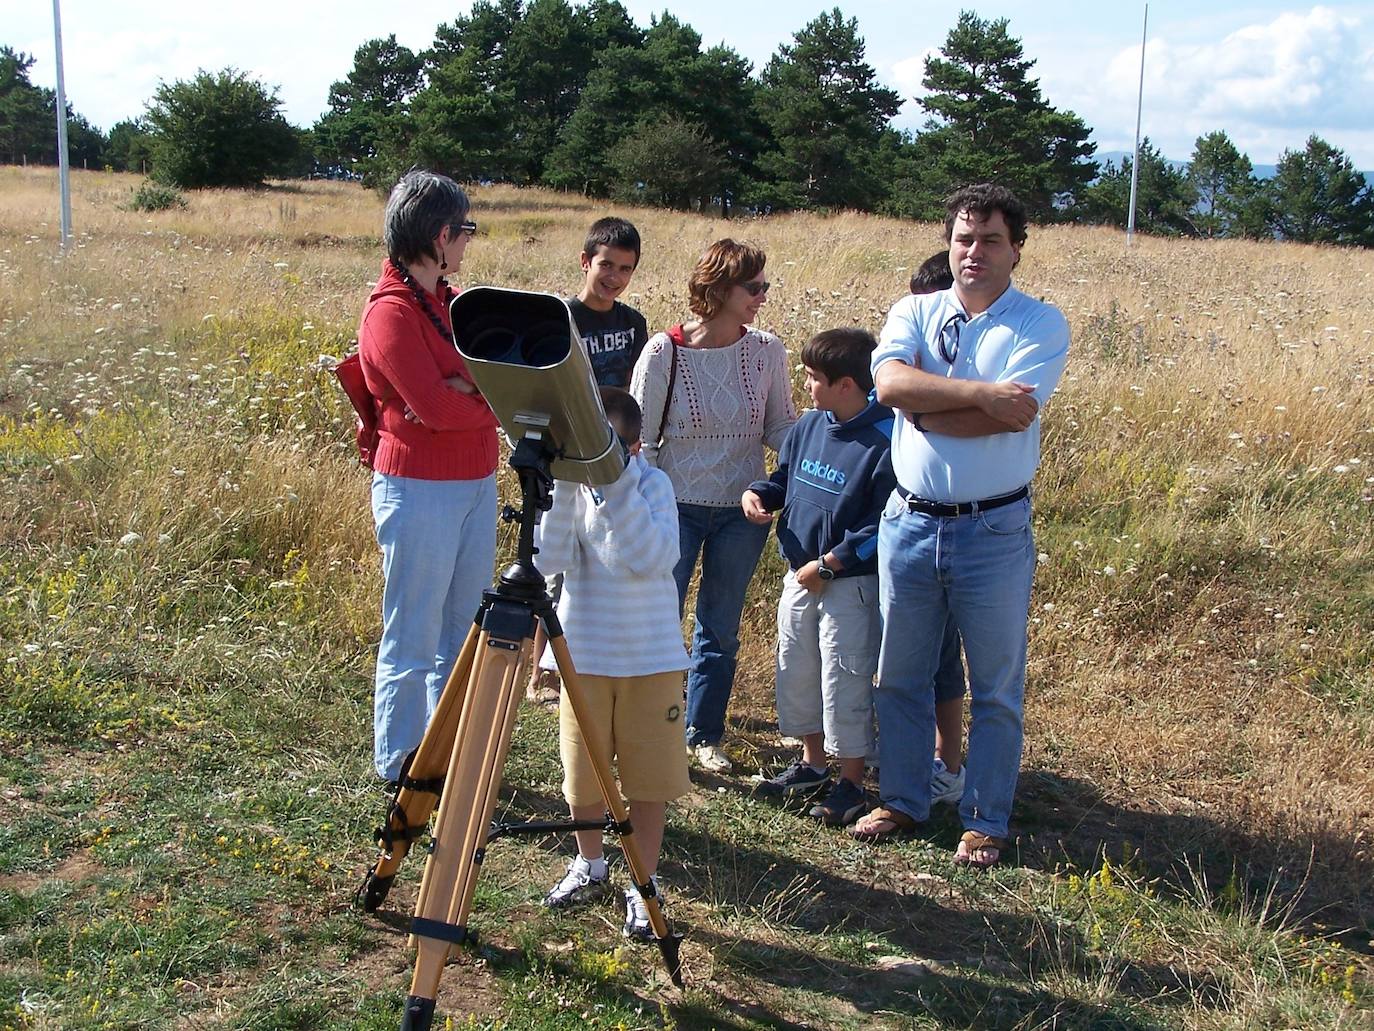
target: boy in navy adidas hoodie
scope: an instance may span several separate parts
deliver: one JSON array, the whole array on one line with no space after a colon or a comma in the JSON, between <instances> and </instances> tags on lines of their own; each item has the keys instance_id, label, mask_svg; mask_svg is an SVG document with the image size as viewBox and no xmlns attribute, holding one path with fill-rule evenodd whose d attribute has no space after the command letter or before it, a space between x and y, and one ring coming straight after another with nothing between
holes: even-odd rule
<instances>
[{"instance_id":1,"label":"boy in navy adidas hoodie","mask_svg":"<svg viewBox=\"0 0 1374 1031\"><path fill-rule=\"evenodd\" d=\"M840 777L810 813L831 825L843 825L858 817L867 807L861 787L865 758L872 749L872 689L880 641L876 555L879 518L895 482L889 451L893 412L871 398L873 383L868 364L876 344L872 335L859 328L840 328L818 333L801 349L807 387L815 406L792 427L778 454L778 467L767 480L753 482L740 498L744 513L752 522L766 524L779 509L777 533L781 554L789 566L779 601L776 696L780 733L803 739L803 756L786 770L758 786L762 792L787 795L815 792L831 784L828 755L838 759Z\"/></svg>"}]
</instances>

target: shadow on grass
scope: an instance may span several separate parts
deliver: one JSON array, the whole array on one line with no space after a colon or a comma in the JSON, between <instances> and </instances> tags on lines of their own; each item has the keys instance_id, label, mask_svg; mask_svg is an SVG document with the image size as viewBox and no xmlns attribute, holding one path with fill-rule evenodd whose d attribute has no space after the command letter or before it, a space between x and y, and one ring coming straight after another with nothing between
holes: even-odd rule
<instances>
[{"instance_id":1,"label":"shadow on grass","mask_svg":"<svg viewBox=\"0 0 1374 1031\"><path fill-rule=\"evenodd\" d=\"M851 1015L925 1016L951 1026L1080 1028L1155 1031L1164 1026L1137 1011L1146 1005L1226 1008L1230 989L1221 981L1199 990L1196 971L1186 980L1173 968L1096 956L1075 928L1030 912L1008 912L995 902L980 904L984 881L974 876L968 891L939 876L920 882L915 873L930 862L923 845L951 849L960 831L957 813L940 806L920 837L882 847L887 859L868 876L841 876L832 868L726 838L704 827L669 823L667 855L683 857L684 863L665 862L670 883L700 897L716 923L686 927L691 950L706 948L717 974L668 1008L680 1028L801 1028L828 1005ZM620 1005L656 1007L656 992L588 974L573 958L543 951L543 939L567 934L566 916L552 917L535 908L483 940L479 951L503 980L543 971L578 982L600 999ZM535 791L503 787L497 812L510 819L545 819L563 814L562 799ZM1115 1006L1097 1005L1043 987L1065 983L1092 986L1110 982ZM891 972L866 961L875 941L880 949L921 959ZM409 913L374 913L390 936L408 932ZM538 849L566 854L567 842L553 835L533 840ZM797 1005L757 999L759 982L776 987L779 999L797 999ZM847 937L826 940L824 948L808 947L804 935ZM697 777L704 787L729 787L731 780ZM651 949L642 956L645 969L658 967ZM842 838L821 848L855 847ZM798 833L815 829L802 817ZM1034 783L1026 806L1035 812ZM851 959L843 954L849 949L865 949Z\"/></svg>"},{"instance_id":2,"label":"shadow on grass","mask_svg":"<svg viewBox=\"0 0 1374 1031\"><path fill-rule=\"evenodd\" d=\"M1099 1031L1163 1031L1165 1025L1140 1016L1076 1000L1030 984L1008 985L1008 971L985 977L933 964L920 964L911 972L884 970L825 957L786 945L763 944L746 939L730 939L704 931L695 936L731 965L787 990L823 991L825 985L835 986L831 993L844 999L858 1011L871 1014L920 1015L938 1020L941 1026L991 1028L1047 1027ZM1150 1002L1162 1002L1159 994L1149 994Z\"/></svg>"},{"instance_id":3,"label":"shadow on grass","mask_svg":"<svg viewBox=\"0 0 1374 1031\"><path fill-rule=\"evenodd\" d=\"M1298 841L1272 828L1239 828L1204 816L1128 808L1107 800L1095 783L1042 770L1030 770L1021 775L1012 827L1020 835L1020 860L1027 868L1051 871L1068 864L1080 872L1099 868L1104 856L1115 862L1129 858L1132 868L1156 879L1177 896L1197 899L1199 880L1213 898L1223 898L1240 888L1251 900L1274 896L1273 911L1291 904L1294 915L1354 950L1373 955L1374 911L1374 855L1350 840L1318 837ZM1337 877L1321 860L1330 856L1339 870L1354 869L1354 877Z\"/></svg>"}]
</instances>

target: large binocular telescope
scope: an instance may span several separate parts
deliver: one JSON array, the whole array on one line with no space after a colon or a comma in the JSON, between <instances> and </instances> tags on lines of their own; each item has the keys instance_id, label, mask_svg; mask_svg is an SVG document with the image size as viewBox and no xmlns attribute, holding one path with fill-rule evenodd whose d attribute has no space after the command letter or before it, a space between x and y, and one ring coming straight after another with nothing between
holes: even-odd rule
<instances>
[{"instance_id":1,"label":"large binocular telescope","mask_svg":"<svg viewBox=\"0 0 1374 1031\"><path fill-rule=\"evenodd\" d=\"M455 343L475 381L513 445L528 437L543 441L552 458L550 470L555 478L596 486L616 481L625 467L626 454L604 413L599 391L586 351L566 302L553 294L489 287L474 287L461 292L450 304Z\"/></svg>"}]
</instances>

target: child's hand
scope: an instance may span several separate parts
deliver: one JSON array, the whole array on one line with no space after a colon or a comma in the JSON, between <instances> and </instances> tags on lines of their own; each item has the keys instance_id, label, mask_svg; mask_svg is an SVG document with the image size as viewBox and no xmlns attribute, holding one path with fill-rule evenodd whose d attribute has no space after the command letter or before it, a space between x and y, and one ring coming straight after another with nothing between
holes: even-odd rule
<instances>
[{"instance_id":1,"label":"child's hand","mask_svg":"<svg viewBox=\"0 0 1374 1031\"><path fill-rule=\"evenodd\" d=\"M771 513L764 509L762 502L758 494L751 490L746 490L741 497L741 507L746 518L752 523L763 525L768 525L771 521Z\"/></svg>"},{"instance_id":2,"label":"child's hand","mask_svg":"<svg viewBox=\"0 0 1374 1031\"><path fill-rule=\"evenodd\" d=\"M822 580L819 574L820 565L818 560L812 560L798 569L795 575L797 583L812 593L818 593L824 589L826 581Z\"/></svg>"}]
</instances>

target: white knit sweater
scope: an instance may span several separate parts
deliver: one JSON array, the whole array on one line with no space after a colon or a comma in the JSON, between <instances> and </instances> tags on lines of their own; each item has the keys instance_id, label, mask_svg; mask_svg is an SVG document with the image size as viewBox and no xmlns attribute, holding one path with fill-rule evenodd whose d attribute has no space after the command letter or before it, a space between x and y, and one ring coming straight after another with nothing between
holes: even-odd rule
<instances>
[{"instance_id":1,"label":"white knit sweater","mask_svg":"<svg viewBox=\"0 0 1374 1031\"><path fill-rule=\"evenodd\" d=\"M552 509L544 515L536 535L538 569L545 574L566 573L558 613L573 661L578 673L619 677L641 676L685 669L690 665L683 643L673 570L680 553L678 518L672 485L665 474L634 455L616 483L594 489L560 480L555 485ZM548 648L539 661L543 669L557 668Z\"/></svg>"},{"instance_id":2,"label":"white knit sweater","mask_svg":"<svg viewBox=\"0 0 1374 1031\"><path fill-rule=\"evenodd\" d=\"M643 410L644 457L652 464L668 473L679 502L715 507L736 507L749 483L765 477L764 444L776 451L796 418L785 347L778 337L750 328L736 343L720 348L677 347L677 372L672 398L666 398L673 348L666 332L650 338L634 368L630 389ZM658 448L656 438L666 402L668 406L663 446Z\"/></svg>"}]
</instances>

